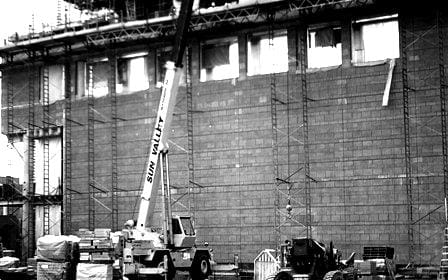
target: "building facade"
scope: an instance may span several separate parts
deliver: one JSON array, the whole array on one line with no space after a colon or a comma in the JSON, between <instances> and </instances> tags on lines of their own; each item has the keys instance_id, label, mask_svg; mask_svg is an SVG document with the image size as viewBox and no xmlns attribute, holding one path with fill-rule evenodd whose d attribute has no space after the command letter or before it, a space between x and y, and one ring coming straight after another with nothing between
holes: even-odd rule
<instances>
[{"instance_id":1,"label":"building facade","mask_svg":"<svg viewBox=\"0 0 448 280\"><path fill-rule=\"evenodd\" d=\"M236 253L244 263L250 263L263 248L275 248L284 240L299 236L311 236L326 243L332 241L346 256L355 250L361 256L363 246L393 246L399 263L439 264L443 241L444 199L448 182L448 153L446 136L445 75L446 13L436 7L420 7L379 1L242 1L213 7L198 5L192 20L182 79L171 131L170 150L170 172L175 213L192 213L200 242L209 242L219 263L232 261ZM24 147L26 180L23 196L33 198L16 207L23 207L22 230L25 252L32 253L33 239L45 233L74 233L81 228L111 228L119 231L124 221L135 217L158 103L164 63L169 56L173 27L171 14L154 18L63 27L48 34L34 34L15 40L0 50L2 57L2 131L11 141ZM160 228L157 209L151 226Z\"/></svg>"}]
</instances>

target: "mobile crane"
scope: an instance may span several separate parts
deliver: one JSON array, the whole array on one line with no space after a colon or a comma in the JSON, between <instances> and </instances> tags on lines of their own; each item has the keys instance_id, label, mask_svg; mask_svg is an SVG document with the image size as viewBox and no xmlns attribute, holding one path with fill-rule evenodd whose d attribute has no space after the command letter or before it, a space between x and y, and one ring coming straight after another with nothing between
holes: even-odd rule
<instances>
[{"instance_id":1,"label":"mobile crane","mask_svg":"<svg viewBox=\"0 0 448 280\"><path fill-rule=\"evenodd\" d=\"M207 278L211 272L212 253L205 247L199 248L196 244L196 235L190 216L173 216L171 210L171 203L170 186L168 170L168 137L174 109L182 67L183 54L186 46L186 37L194 0L183 0L181 6L177 20L172 57L172 61L168 61L165 66L166 70L159 103L159 107L151 140L150 150L140 202L137 223L133 224L132 220L122 232L121 246L123 278L158 278L163 277L168 280L173 279L177 270L189 271L192 280L202 280ZM158 190L157 185L161 183L163 203L163 234L154 232L146 228L147 217L153 214L155 206L155 199Z\"/></svg>"}]
</instances>

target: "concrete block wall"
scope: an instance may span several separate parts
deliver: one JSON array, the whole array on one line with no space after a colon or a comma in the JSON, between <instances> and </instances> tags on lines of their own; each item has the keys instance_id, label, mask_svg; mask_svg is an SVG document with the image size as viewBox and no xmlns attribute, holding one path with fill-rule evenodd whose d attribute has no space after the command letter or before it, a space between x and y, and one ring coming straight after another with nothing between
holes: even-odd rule
<instances>
[{"instance_id":1,"label":"concrete block wall","mask_svg":"<svg viewBox=\"0 0 448 280\"><path fill-rule=\"evenodd\" d=\"M308 74L308 110L311 182L313 237L327 243L331 241L346 255L355 250L360 257L364 246L394 246L399 262L406 262L408 251L407 231L408 205L404 176L405 172L402 91L400 59L394 72L390 98L388 107L381 106L388 68L386 63L370 66L352 66L349 62L349 52L347 44L343 49L343 67ZM242 75L237 79L199 83L199 43L193 42L193 98L194 182L201 186L192 189L189 204L184 198L181 203L191 205L200 242L208 241L218 262L232 261L234 254L238 254L241 261L249 263L263 248L276 248L277 239L274 229L275 178L272 155L272 137L270 83L270 75L248 76ZM430 48L422 41L417 41L410 54L408 66L413 77L409 84L419 89L410 93L410 113L411 157L413 173L414 220L422 219L415 227L416 254L421 262L439 264L443 236L442 225L443 214L440 209L428 216L424 216L442 204L443 186L440 127L440 104L437 75L433 73L437 59L436 48ZM138 198L147 156L148 145L158 104L159 90L152 86L151 90L118 96L118 117L126 120L118 122L118 154L119 224L136 215ZM279 178L286 178L303 166L302 96L300 78L295 72L296 49L294 36L289 36L290 72L277 74L275 78L278 98L289 104L277 103L279 166ZM72 118L83 125L72 124L72 185L80 194L74 193L72 199L73 229L87 227L87 104L85 98L78 97L73 101ZM95 179L106 192L95 194L96 198L107 207L111 207L110 188L111 181L110 140L110 98L106 96L95 100L96 119L103 120L95 122ZM185 88L182 86L173 122L170 155L172 185L176 186L174 197L180 197L188 183L187 130ZM303 174L303 170L290 178L294 183L291 191L293 212L303 222ZM110 214L106 208L96 203L96 227L111 227ZM293 238L300 232L300 227L283 219L282 238ZM410 27L415 31L430 29L431 14L414 21ZM245 73L244 31L239 37L240 71ZM18 106L14 113L15 121L26 123L27 108ZM62 124L62 101L52 105L51 112ZM3 110L2 132L6 132L6 110ZM179 205L175 205L177 213L185 210ZM282 195L280 203L286 206L287 200ZM287 32L294 34L296 28L290 27ZM14 105L23 104L18 97ZM351 37L344 33L343 41ZM430 77L422 82L419 77ZM344 26L345 33L351 29Z\"/></svg>"}]
</instances>

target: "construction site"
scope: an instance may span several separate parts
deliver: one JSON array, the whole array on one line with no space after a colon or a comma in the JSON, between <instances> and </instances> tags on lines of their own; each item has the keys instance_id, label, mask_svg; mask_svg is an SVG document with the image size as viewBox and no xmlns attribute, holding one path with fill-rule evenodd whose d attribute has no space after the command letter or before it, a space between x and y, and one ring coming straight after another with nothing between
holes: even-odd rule
<instances>
[{"instance_id":1,"label":"construction site","mask_svg":"<svg viewBox=\"0 0 448 280\"><path fill-rule=\"evenodd\" d=\"M343 280L448 279L448 238L447 215L448 163L446 70L448 55L448 11L442 1L349 0L59 0L55 26L30 26L28 34L13 33L0 46L1 96L1 133L7 136L9 146L20 158L20 178L0 176L0 279L184 279ZM67 6L83 16L72 20ZM104 271L92 277L93 270Z\"/></svg>"}]
</instances>

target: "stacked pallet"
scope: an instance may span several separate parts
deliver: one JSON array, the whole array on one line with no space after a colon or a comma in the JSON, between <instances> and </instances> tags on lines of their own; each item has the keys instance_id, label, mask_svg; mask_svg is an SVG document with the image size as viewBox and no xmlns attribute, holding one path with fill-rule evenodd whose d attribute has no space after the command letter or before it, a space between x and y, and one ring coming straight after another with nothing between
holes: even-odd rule
<instances>
[{"instance_id":1,"label":"stacked pallet","mask_svg":"<svg viewBox=\"0 0 448 280\"><path fill-rule=\"evenodd\" d=\"M363 260L376 259L393 259L394 253L394 248L385 246L378 246L376 247L364 247L363 256Z\"/></svg>"},{"instance_id":2,"label":"stacked pallet","mask_svg":"<svg viewBox=\"0 0 448 280\"><path fill-rule=\"evenodd\" d=\"M37 280L71 280L75 279L75 272L74 268L76 264L76 244L71 237L65 236L59 236L45 235L47 236L40 237L37 242Z\"/></svg>"},{"instance_id":3,"label":"stacked pallet","mask_svg":"<svg viewBox=\"0 0 448 280\"><path fill-rule=\"evenodd\" d=\"M362 280L391 280L395 279L395 274L396 268L393 260L394 258L394 248L385 246L379 246L375 247L364 247L363 256L363 261L355 261L355 267L357 271L358 278Z\"/></svg>"},{"instance_id":4,"label":"stacked pallet","mask_svg":"<svg viewBox=\"0 0 448 280\"><path fill-rule=\"evenodd\" d=\"M99 228L92 231L81 229L79 231L80 243L79 241L80 259L80 263L102 263L106 264L113 263L114 259L114 246L110 237L110 229Z\"/></svg>"},{"instance_id":5,"label":"stacked pallet","mask_svg":"<svg viewBox=\"0 0 448 280\"><path fill-rule=\"evenodd\" d=\"M76 272L78 280L90 279L101 280L111 280L113 275L112 263L115 261L114 249L114 245L110 236L111 230L104 228L98 228L92 231L85 229L80 229L77 235L81 238L79 243L80 259Z\"/></svg>"}]
</instances>

